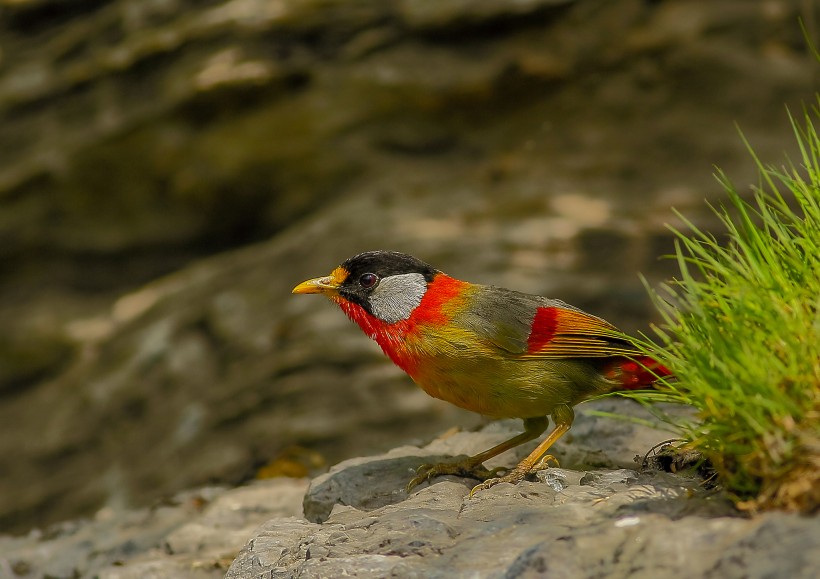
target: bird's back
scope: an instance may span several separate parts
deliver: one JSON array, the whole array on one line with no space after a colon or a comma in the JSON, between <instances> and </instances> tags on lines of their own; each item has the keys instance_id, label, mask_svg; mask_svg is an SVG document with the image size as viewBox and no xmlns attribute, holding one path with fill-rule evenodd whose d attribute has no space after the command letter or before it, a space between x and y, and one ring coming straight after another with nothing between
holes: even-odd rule
<instances>
[{"instance_id":1,"label":"bird's back","mask_svg":"<svg viewBox=\"0 0 820 579\"><path fill-rule=\"evenodd\" d=\"M556 404L574 405L592 395L612 390L618 384L600 371L609 359L632 349L616 336L618 331L607 323L561 301L501 288L472 284L447 310L448 321L446 330L420 327L410 345L424 361L411 376L429 394L470 410L494 417L532 417L549 415ZM566 333L562 325L564 316L580 316L598 330L591 335ZM549 345L556 340L561 348L555 356L550 354ZM576 352L576 356L566 357L566 348ZM601 333L610 333L611 337L605 338Z\"/></svg>"}]
</instances>

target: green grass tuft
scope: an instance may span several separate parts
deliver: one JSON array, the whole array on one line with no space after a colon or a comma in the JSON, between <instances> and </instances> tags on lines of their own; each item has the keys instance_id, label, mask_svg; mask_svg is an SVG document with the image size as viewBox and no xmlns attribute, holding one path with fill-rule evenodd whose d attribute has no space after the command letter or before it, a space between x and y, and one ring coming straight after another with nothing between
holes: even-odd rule
<instances>
[{"instance_id":1,"label":"green grass tuft","mask_svg":"<svg viewBox=\"0 0 820 579\"><path fill-rule=\"evenodd\" d=\"M717 176L728 194L728 206L712 207L726 229L725 240L703 231L682 216L684 231L674 230L680 277L650 292L664 320L652 337L644 336L638 347L672 370L676 379L661 381L662 399L693 405L698 411L698 420L678 425L684 438L711 461L726 488L741 508L757 510L774 508L805 512L820 509L820 140L815 124L820 118L820 96L817 105L806 111L800 123L790 115L800 152L800 163L777 167L764 165L749 148L759 168L760 182L747 202L722 171Z\"/></svg>"}]
</instances>

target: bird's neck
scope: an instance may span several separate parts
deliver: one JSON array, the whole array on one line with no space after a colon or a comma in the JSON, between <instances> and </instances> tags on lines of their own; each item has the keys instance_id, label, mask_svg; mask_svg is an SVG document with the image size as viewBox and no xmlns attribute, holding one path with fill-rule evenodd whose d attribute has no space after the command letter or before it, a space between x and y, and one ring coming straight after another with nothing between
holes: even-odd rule
<instances>
[{"instance_id":1,"label":"bird's neck","mask_svg":"<svg viewBox=\"0 0 820 579\"><path fill-rule=\"evenodd\" d=\"M372 339L377 342L388 357L398 366L412 377L414 376L424 353L417 340L414 340L425 327L443 326L448 323L464 297L469 283L439 273L429 284L424 296L419 304L407 319L388 323L371 314L362 306L346 300L339 300L338 304L348 317L356 323Z\"/></svg>"}]
</instances>

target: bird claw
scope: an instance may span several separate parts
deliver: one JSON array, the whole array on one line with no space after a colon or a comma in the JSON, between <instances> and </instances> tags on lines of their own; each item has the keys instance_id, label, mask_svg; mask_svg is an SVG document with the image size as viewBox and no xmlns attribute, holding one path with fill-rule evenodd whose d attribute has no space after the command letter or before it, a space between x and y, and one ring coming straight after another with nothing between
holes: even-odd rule
<instances>
[{"instance_id":1,"label":"bird claw","mask_svg":"<svg viewBox=\"0 0 820 579\"><path fill-rule=\"evenodd\" d=\"M406 492L409 494L412 489L422 483L438 476L449 475L472 478L480 480L492 479L500 472L510 470L505 467L497 467L490 470L486 468L481 464L474 465L468 459L453 463L423 464L416 469L416 476L407 483Z\"/></svg>"},{"instance_id":2,"label":"bird claw","mask_svg":"<svg viewBox=\"0 0 820 579\"><path fill-rule=\"evenodd\" d=\"M514 469L506 475L499 477L490 478L475 486L471 489L469 496L471 498L479 491L488 489L500 483L506 482L513 484L517 484L525 478L528 472L516 469Z\"/></svg>"},{"instance_id":3,"label":"bird claw","mask_svg":"<svg viewBox=\"0 0 820 579\"><path fill-rule=\"evenodd\" d=\"M529 468L521 468L517 467L513 469L506 475L499 477L488 478L481 483L473 487L468 497L472 498L479 491L488 489L500 483L505 483L518 484L529 475L541 470L548 468L550 462L554 463L554 466L559 467L558 459L551 455L546 455L539 460L535 465Z\"/></svg>"},{"instance_id":4,"label":"bird claw","mask_svg":"<svg viewBox=\"0 0 820 579\"><path fill-rule=\"evenodd\" d=\"M552 455L545 455L530 470L529 472L532 473L550 468L550 462L552 462L554 467L559 468L560 466L558 459Z\"/></svg>"}]
</instances>

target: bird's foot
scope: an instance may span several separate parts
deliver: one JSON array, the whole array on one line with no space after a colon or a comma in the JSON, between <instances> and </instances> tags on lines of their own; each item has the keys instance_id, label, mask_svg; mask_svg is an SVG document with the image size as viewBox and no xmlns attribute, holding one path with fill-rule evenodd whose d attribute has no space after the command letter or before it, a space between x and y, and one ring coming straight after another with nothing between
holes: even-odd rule
<instances>
[{"instance_id":1,"label":"bird's foot","mask_svg":"<svg viewBox=\"0 0 820 579\"><path fill-rule=\"evenodd\" d=\"M467 459L453 463L423 464L417 468L415 477L409 481L406 487L406 492L409 494L414 487L437 476L452 475L463 477L475 478L481 480L493 479L500 472L510 470L505 467L497 467L491 470L486 468L481 464L474 464L470 459Z\"/></svg>"},{"instance_id":2,"label":"bird's foot","mask_svg":"<svg viewBox=\"0 0 820 579\"><path fill-rule=\"evenodd\" d=\"M549 468L551 462L553 467L559 468L560 466L558 459L552 455L546 455L540 459L536 465L531 468L529 472L532 473Z\"/></svg>"},{"instance_id":3,"label":"bird's foot","mask_svg":"<svg viewBox=\"0 0 820 579\"><path fill-rule=\"evenodd\" d=\"M555 467L559 466L558 460L552 455L546 455L539 460L534 466L529 466L525 464L520 464L505 475L499 477L489 478L474 487L471 491L469 496L471 497L479 491L488 489L500 483L506 483L517 484L523 480L529 475L549 467L550 461Z\"/></svg>"},{"instance_id":4,"label":"bird's foot","mask_svg":"<svg viewBox=\"0 0 820 579\"><path fill-rule=\"evenodd\" d=\"M507 474L503 476L490 478L475 486L470 492L470 497L473 497L479 491L488 489L500 483L507 482L513 484L517 484L523 480L529 473L529 471L521 469L515 468Z\"/></svg>"}]
</instances>

